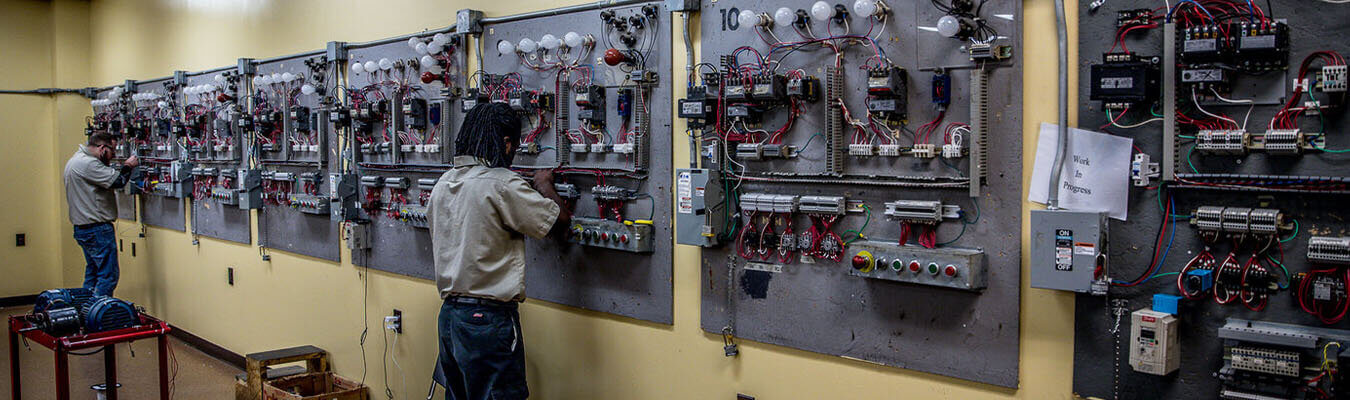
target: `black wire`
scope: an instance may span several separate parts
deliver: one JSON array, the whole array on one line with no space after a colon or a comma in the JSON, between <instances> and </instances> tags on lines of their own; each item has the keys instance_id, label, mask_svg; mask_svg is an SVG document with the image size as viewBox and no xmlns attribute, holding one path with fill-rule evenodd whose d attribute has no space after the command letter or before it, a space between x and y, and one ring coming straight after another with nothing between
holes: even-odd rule
<instances>
[{"instance_id":1,"label":"black wire","mask_svg":"<svg viewBox=\"0 0 1350 400\"><path fill-rule=\"evenodd\" d=\"M104 347L100 347L96 350L94 350L89 352L81 353L82 352L69 351L66 353L73 355L81 356L85 356L97 354L101 352L106 348Z\"/></svg>"}]
</instances>

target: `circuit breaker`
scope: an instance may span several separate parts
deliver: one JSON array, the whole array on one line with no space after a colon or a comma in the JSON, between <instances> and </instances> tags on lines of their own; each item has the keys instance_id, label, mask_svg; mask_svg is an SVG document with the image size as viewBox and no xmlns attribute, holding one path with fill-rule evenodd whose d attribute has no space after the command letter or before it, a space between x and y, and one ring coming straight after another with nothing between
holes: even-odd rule
<instances>
[{"instance_id":1,"label":"circuit breaker","mask_svg":"<svg viewBox=\"0 0 1350 400\"><path fill-rule=\"evenodd\" d=\"M714 246L720 243L720 236L726 224L727 214L721 188L721 180L717 171L708 169L678 169L676 183L677 204L676 209L676 243L699 246Z\"/></svg>"},{"instance_id":2,"label":"circuit breaker","mask_svg":"<svg viewBox=\"0 0 1350 400\"><path fill-rule=\"evenodd\" d=\"M1177 370L1180 365L1180 349L1178 328L1180 320L1171 314L1145 309L1141 309L1131 313L1131 331L1129 363L1134 370L1138 372L1159 375L1167 375Z\"/></svg>"},{"instance_id":3,"label":"circuit breaker","mask_svg":"<svg viewBox=\"0 0 1350 400\"><path fill-rule=\"evenodd\" d=\"M1104 213L1061 210L1032 210L1031 215L1031 286L1035 288L1062 290L1084 293L1104 294L1106 289L1105 278L1107 274L1108 219Z\"/></svg>"}]
</instances>

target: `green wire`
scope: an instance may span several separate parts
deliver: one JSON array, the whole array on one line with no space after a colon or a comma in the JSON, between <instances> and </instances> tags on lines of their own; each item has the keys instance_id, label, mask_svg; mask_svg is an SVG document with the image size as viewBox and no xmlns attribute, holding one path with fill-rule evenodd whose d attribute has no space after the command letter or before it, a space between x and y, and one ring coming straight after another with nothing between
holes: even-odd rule
<instances>
[{"instance_id":1,"label":"green wire","mask_svg":"<svg viewBox=\"0 0 1350 400\"><path fill-rule=\"evenodd\" d=\"M964 234L969 223L965 223L963 222L961 226L961 230L959 234L954 238L950 240L939 243L937 243L937 246L944 246L955 242L961 238Z\"/></svg>"},{"instance_id":2,"label":"green wire","mask_svg":"<svg viewBox=\"0 0 1350 400\"><path fill-rule=\"evenodd\" d=\"M1285 243L1291 241L1299 235L1300 229L1299 223L1297 219L1294 219L1294 230L1293 234L1289 237L1284 239L1279 240L1280 243Z\"/></svg>"},{"instance_id":3,"label":"green wire","mask_svg":"<svg viewBox=\"0 0 1350 400\"><path fill-rule=\"evenodd\" d=\"M1160 191L1158 196L1156 196L1157 202L1161 213L1166 211L1161 200L1163 196L1162 192ZM1192 215L1188 215L1170 214L1171 217L1175 219L1182 218L1187 219L1192 218Z\"/></svg>"},{"instance_id":4,"label":"green wire","mask_svg":"<svg viewBox=\"0 0 1350 400\"><path fill-rule=\"evenodd\" d=\"M1282 290L1288 287L1288 283L1287 282L1291 280L1291 276L1288 270L1283 263L1279 262L1268 254L1266 254L1267 259L1272 262L1281 267L1284 273L1285 277L1285 283L1277 283Z\"/></svg>"},{"instance_id":5,"label":"green wire","mask_svg":"<svg viewBox=\"0 0 1350 400\"><path fill-rule=\"evenodd\" d=\"M1321 148L1320 151L1328 153L1345 153L1350 152L1350 149L1345 149L1335 150L1331 149Z\"/></svg>"},{"instance_id":6,"label":"green wire","mask_svg":"<svg viewBox=\"0 0 1350 400\"><path fill-rule=\"evenodd\" d=\"M852 239L845 241L845 245L851 244L853 242L859 239L864 239L865 237L862 233L867 227L870 223L870 220L872 216L871 210L869 206L863 203L863 208L866 213L866 218L864 223L862 227L857 230L847 230L842 233L847 234L851 233L857 236Z\"/></svg>"},{"instance_id":7,"label":"green wire","mask_svg":"<svg viewBox=\"0 0 1350 400\"><path fill-rule=\"evenodd\" d=\"M1186 156L1187 163L1193 173L1198 173L1198 171L1195 167L1192 161L1191 157L1195 150L1197 146L1192 145Z\"/></svg>"},{"instance_id":8,"label":"green wire","mask_svg":"<svg viewBox=\"0 0 1350 400\"><path fill-rule=\"evenodd\" d=\"M1164 273L1160 273L1156 274L1149 278L1150 279L1165 276L1173 275L1177 275L1180 273L1178 272L1168 272Z\"/></svg>"},{"instance_id":9,"label":"green wire","mask_svg":"<svg viewBox=\"0 0 1350 400\"><path fill-rule=\"evenodd\" d=\"M1177 135L1177 137L1184 139L1189 139L1194 140L1198 139L1194 136L1182 135Z\"/></svg>"}]
</instances>

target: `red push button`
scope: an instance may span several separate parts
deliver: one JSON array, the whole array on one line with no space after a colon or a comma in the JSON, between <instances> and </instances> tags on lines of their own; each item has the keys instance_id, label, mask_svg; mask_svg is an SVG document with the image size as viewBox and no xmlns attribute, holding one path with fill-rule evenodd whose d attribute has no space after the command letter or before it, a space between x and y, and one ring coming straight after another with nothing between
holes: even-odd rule
<instances>
[{"instance_id":1,"label":"red push button","mask_svg":"<svg viewBox=\"0 0 1350 400\"><path fill-rule=\"evenodd\" d=\"M947 265L944 269L944 274L948 277L954 277L958 274L958 270L955 266L951 265Z\"/></svg>"},{"instance_id":2,"label":"red push button","mask_svg":"<svg viewBox=\"0 0 1350 400\"><path fill-rule=\"evenodd\" d=\"M868 259L861 255L855 255L852 259L852 264L855 269L860 270L866 269L868 265Z\"/></svg>"},{"instance_id":3,"label":"red push button","mask_svg":"<svg viewBox=\"0 0 1350 400\"><path fill-rule=\"evenodd\" d=\"M908 265L909 270L914 273L918 273L921 268L921 264L916 260L912 260Z\"/></svg>"},{"instance_id":4,"label":"red push button","mask_svg":"<svg viewBox=\"0 0 1350 400\"><path fill-rule=\"evenodd\" d=\"M605 232L603 232L600 234L600 238L602 241L607 240L608 240L609 236L609 233Z\"/></svg>"},{"instance_id":5,"label":"red push button","mask_svg":"<svg viewBox=\"0 0 1350 400\"><path fill-rule=\"evenodd\" d=\"M627 243L628 241L628 235L624 234L624 235L619 236L619 241L623 243Z\"/></svg>"}]
</instances>

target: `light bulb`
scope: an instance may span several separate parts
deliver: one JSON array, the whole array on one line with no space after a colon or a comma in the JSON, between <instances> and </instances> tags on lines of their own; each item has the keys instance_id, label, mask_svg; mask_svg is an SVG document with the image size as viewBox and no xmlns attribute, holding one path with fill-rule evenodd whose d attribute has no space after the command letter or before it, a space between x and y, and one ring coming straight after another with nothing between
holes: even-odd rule
<instances>
[{"instance_id":1,"label":"light bulb","mask_svg":"<svg viewBox=\"0 0 1350 400\"><path fill-rule=\"evenodd\" d=\"M867 17L871 17L877 15L881 8L879 7L878 0L855 0L852 6L854 13L860 16Z\"/></svg>"},{"instance_id":2,"label":"light bulb","mask_svg":"<svg viewBox=\"0 0 1350 400\"><path fill-rule=\"evenodd\" d=\"M428 69L428 71L433 73L434 74L440 74L445 70L439 65L434 65Z\"/></svg>"},{"instance_id":3,"label":"light bulb","mask_svg":"<svg viewBox=\"0 0 1350 400\"><path fill-rule=\"evenodd\" d=\"M379 64L375 61L368 61L363 65L365 70L373 74L379 72Z\"/></svg>"},{"instance_id":4,"label":"light bulb","mask_svg":"<svg viewBox=\"0 0 1350 400\"><path fill-rule=\"evenodd\" d=\"M417 44L422 43L420 39L416 37L413 37L408 39L408 46L412 48L415 48Z\"/></svg>"},{"instance_id":5,"label":"light bulb","mask_svg":"<svg viewBox=\"0 0 1350 400\"><path fill-rule=\"evenodd\" d=\"M420 58L420 63L423 68L428 69L439 64L436 59L429 55L425 55Z\"/></svg>"},{"instance_id":6,"label":"light bulb","mask_svg":"<svg viewBox=\"0 0 1350 400\"><path fill-rule=\"evenodd\" d=\"M783 7L776 10L773 17L774 23L778 26L788 26L795 22L796 18L795 14L790 8Z\"/></svg>"},{"instance_id":7,"label":"light bulb","mask_svg":"<svg viewBox=\"0 0 1350 400\"><path fill-rule=\"evenodd\" d=\"M364 67L362 63L358 61L353 63L350 68L351 72L357 74L364 72ZM255 84L257 83L256 80L258 78L255 78Z\"/></svg>"},{"instance_id":8,"label":"light bulb","mask_svg":"<svg viewBox=\"0 0 1350 400\"><path fill-rule=\"evenodd\" d=\"M561 41L551 34L545 34L540 39L539 43L544 49L549 50L555 50L561 45Z\"/></svg>"},{"instance_id":9,"label":"light bulb","mask_svg":"<svg viewBox=\"0 0 1350 400\"><path fill-rule=\"evenodd\" d=\"M499 54L506 55L513 53L515 50L515 46L511 42L504 40L499 40L497 43L497 49Z\"/></svg>"},{"instance_id":10,"label":"light bulb","mask_svg":"<svg viewBox=\"0 0 1350 400\"><path fill-rule=\"evenodd\" d=\"M937 32L944 37L955 38L963 35L963 33L968 29L964 21L957 17L951 15L947 15L940 18L937 23Z\"/></svg>"},{"instance_id":11,"label":"light bulb","mask_svg":"<svg viewBox=\"0 0 1350 400\"><path fill-rule=\"evenodd\" d=\"M433 42L427 46L427 50L428 54L436 54L442 52L444 48L442 43Z\"/></svg>"},{"instance_id":12,"label":"light bulb","mask_svg":"<svg viewBox=\"0 0 1350 400\"><path fill-rule=\"evenodd\" d=\"M523 38L518 42L517 47L521 52L528 53L532 53L537 50L537 43L532 40L528 38Z\"/></svg>"},{"instance_id":13,"label":"light bulb","mask_svg":"<svg viewBox=\"0 0 1350 400\"><path fill-rule=\"evenodd\" d=\"M272 77L268 75L264 75L261 81L264 86L273 84L274 82L273 78Z\"/></svg>"},{"instance_id":14,"label":"light bulb","mask_svg":"<svg viewBox=\"0 0 1350 400\"><path fill-rule=\"evenodd\" d=\"M215 82L220 83L224 83L226 80L224 76L225 75L217 75L213 78Z\"/></svg>"},{"instance_id":15,"label":"light bulb","mask_svg":"<svg viewBox=\"0 0 1350 400\"><path fill-rule=\"evenodd\" d=\"M438 33L433 36L432 42L443 46L448 43L450 38L448 34L442 33Z\"/></svg>"},{"instance_id":16,"label":"light bulb","mask_svg":"<svg viewBox=\"0 0 1350 400\"><path fill-rule=\"evenodd\" d=\"M161 108L166 108L168 107L168 103L164 101L161 101L157 103L157 107L163 109Z\"/></svg>"},{"instance_id":17,"label":"light bulb","mask_svg":"<svg viewBox=\"0 0 1350 400\"><path fill-rule=\"evenodd\" d=\"M419 54L427 54L428 50L428 45L425 43L419 42L414 46L414 50Z\"/></svg>"},{"instance_id":18,"label":"light bulb","mask_svg":"<svg viewBox=\"0 0 1350 400\"><path fill-rule=\"evenodd\" d=\"M573 31L568 31L563 37L564 44L569 47L574 48L582 46L584 44L584 40L582 36L577 33Z\"/></svg>"},{"instance_id":19,"label":"light bulb","mask_svg":"<svg viewBox=\"0 0 1350 400\"><path fill-rule=\"evenodd\" d=\"M301 88L301 92L306 95L311 95L315 93L316 91L315 87L309 84L304 84Z\"/></svg>"},{"instance_id":20,"label":"light bulb","mask_svg":"<svg viewBox=\"0 0 1350 400\"><path fill-rule=\"evenodd\" d=\"M762 25L762 20L759 14L752 10L742 10L738 16L739 25L756 27Z\"/></svg>"},{"instance_id":21,"label":"light bulb","mask_svg":"<svg viewBox=\"0 0 1350 400\"><path fill-rule=\"evenodd\" d=\"M830 19L834 13L834 8L824 1L816 1L811 8L811 15L814 20L819 21L825 21Z\"/></svg>"},{"instance_id":22,"label":"light bulb","mask_svg":"<svg viewBox=\"0 0 1350 400\"><path fill-rule=\"evenodd\" d=\"M392 69L393 65L393 62L387 58L381 58L378 62L379 68L386 71Z\"/></svg>"},{"instance_id":23,"label":"light bulb","mask_svg":"<svg viewBox=\"0 0 1350 400\"><path fill-rule=\"evenodd\" d=\"M282 81L285 82L289 82L293 81L297 78L296 77L293 73L287 72L282 74Z\"/></svg>"}]
</instances>

